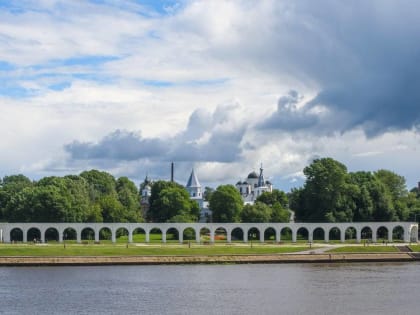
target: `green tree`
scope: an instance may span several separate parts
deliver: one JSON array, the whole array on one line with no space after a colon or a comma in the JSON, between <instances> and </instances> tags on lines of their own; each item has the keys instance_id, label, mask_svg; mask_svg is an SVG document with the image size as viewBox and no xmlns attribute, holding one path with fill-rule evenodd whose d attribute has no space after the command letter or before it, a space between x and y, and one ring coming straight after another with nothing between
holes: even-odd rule
<instances>
[{"instance_id":1,"label":"green tree","mask_svg":"<svg viewBox=\"0 0 420 315\"><path fill-rule=\"evenodd\" d=\"M209 206L212 211L213 222L240 222L240 215L243 207L243 203L242 198L238 190L232 185L221 185L214 191L210 199Z\"/></svg>"},{"instance_id":2,"label":"green tree","mask_svg":"<svg viewBox=\"0 0 420 315\"><path fill-rule=\"evenodd\" d=\"M264 192L259 196L257 197L256 201L262 202L269 206L271 206L275 204L276 203L280 203L280 205L284 208L288 208L289 204L287 195L286 193L282 191L277 189L273 189L272 192Z\"/></svg>"},{"instance_id":3,"label":"green tree","mask_svg":"<svg viewBox=\"0 0 420 315\"><path fill-rule=\"evenodd\" d=\"M191 199L186 189L177 183L164 181L157 181L152 185L151 196L149 200L150 208L147 214L147 220L154 222L164 222L178 220L189 222L197 222L199 215L199 208L197 202Z\"/></svg>"},{"instance_id":4,"label":"green tree","mask_svg":"<svg viewBox=\"0 0 420 315\"><path fill-rule=\"evenodd\" d=\"M341 163L331 158L315 159L309 166L305 167L304 172L307 179L302 189L293 191L291 198L291 208L295 211L296 219L303 221L333 222L346 221L351 221L353 217L353 213L355 209L355 205L350 198L349 193L355 190L355 187L351 187L348 180L347 168Z\"/></svg>"},{"instance_id":5,"label":"green tree","mask_svg":"<svg viewBox=\"0 0 420 315\"><path fill-rule=\"evenodd\" d=\"M252 205L248 204L244 206L242 211L241 214L241 221L244 222L251 223L270 222L272 215L272 210L269 206L264 203L260 202L256 202L256 203Z\"/></svg>"}]
</instances>

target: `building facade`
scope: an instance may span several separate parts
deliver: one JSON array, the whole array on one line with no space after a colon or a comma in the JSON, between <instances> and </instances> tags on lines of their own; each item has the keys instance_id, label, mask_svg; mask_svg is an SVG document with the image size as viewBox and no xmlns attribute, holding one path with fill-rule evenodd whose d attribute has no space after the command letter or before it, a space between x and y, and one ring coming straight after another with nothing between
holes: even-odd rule
<instances>
[{"instance_id":1,"label":"building facade","mask_svg":"<svg viewBox=\"0 0 420 315\"><path fill-rule=\"evenodd\" d=\"M266 179L265 181L262 164L260 168L260 173L259 175L254 171L250 173L244 181L237 181L236 187L240 193L245 204L254 204L255 200L264 192L272 192L273 187L271 182Z\"/></svg>"}]
</instances>

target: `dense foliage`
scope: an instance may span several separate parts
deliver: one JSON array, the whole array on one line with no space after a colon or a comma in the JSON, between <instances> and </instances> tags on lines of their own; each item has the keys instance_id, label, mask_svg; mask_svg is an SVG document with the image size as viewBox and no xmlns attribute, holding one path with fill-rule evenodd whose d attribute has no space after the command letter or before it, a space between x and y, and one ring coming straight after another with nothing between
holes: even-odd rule
<instances>
[{"instance_id":1,"label":"dense foliage","mask_svg":"<svg viewBox=\"0 0 420 315\"><path fill-rule=\"evenodd\" d=\"M336 222L359 221L380 221L413 220L416 214L420 214L420 199L416 191L408 192L404 178L388 170L379 170L375 172L359 172L349 173L343 164L331 158L315 159L311 164L304 169L306 180L304 187L292 190L290 197L290 208L295 211L297 220L307 222Z\"/></svg>"},{"instance_id":2,"label":"dense foliage","mask_svg":"<svg viewBox=\"0 0 420 315\"><path fill-rule=\"evenodd\" d=\"M212 211L213 222L240 222L240 216L242 211L243 205L242 197L237 189L232 185L221 185L212 193L209 202L209 206Z\"/></svg>"},{"instance_id":3,"label":"dense foliage","mask_svg":"<svg viewBox=\"0 0 420 315\"><path fill-rule=\"evenodd\" d=\"M33 182L23 175L6 176L3 180L0 187L0 220L10 222L137 222L142 220L139 208L139 196L137 188L128 178L122 177L117 180L110 174L94 170L82 172L79 176L75 175L60 177L46 177L38 181Z\"/></svg>"},{"instance_id":4,"label":"dense foliage","mask_svg":"<svg viewBox=\"0 0 420 315\"><path fill-rule=\"evenodd\" d=\"M194 222L198 220L199 216L199 207L197 201L191 200L188 192L184 187L174 182L162 181L157 181L152 186L151 195L149 200L150 208L147 214L148 221L157 222Z\"/></svg>"}]
</instances>

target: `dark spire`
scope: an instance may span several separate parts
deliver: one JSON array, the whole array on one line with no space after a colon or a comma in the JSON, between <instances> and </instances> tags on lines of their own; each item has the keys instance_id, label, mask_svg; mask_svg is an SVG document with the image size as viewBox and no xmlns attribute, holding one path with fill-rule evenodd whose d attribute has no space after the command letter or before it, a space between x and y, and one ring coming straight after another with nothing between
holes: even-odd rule
<instances>
[{"instance_id":1,"label":"dark spire","mask_svg":"<svg viewBox=\"0 0 420 315\"><path fill-rule=\"evenodd\" d=\"M258 187L261 187L265 186L265 182L263 172L263 166L261 162L260 173L258 183Z\"/></svg>"}]
</instances>

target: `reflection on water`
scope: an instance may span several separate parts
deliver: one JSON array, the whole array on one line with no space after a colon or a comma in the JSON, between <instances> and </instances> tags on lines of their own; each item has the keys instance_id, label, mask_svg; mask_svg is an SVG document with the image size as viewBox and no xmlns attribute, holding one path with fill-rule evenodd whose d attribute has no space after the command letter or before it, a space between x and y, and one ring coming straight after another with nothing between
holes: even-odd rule
<instances>
[{"instance_id":1,"label":"reflection on water","mask_svg":"<svg viewBox=\"0 0 420 315\"><path fill-rule=\"evenodd\" d=\"M388 263L386 264L289 264L267 265L211 265L179 266L135 266L0 268L0 314L21 314L25 313L46 314L243 314L419 314L420 278L420 263Z\"/></svg>"}]
</instances>

